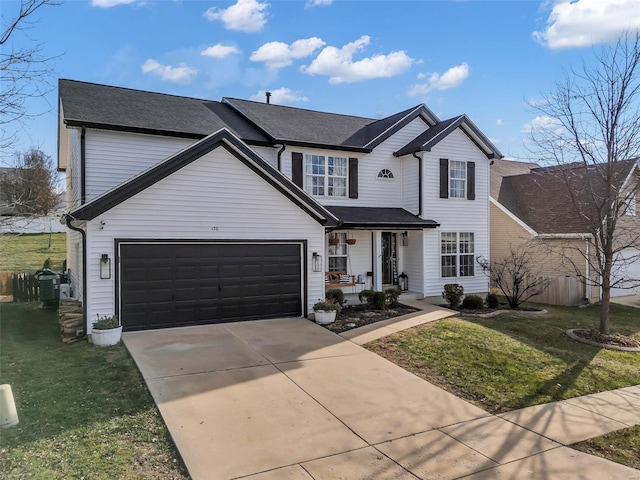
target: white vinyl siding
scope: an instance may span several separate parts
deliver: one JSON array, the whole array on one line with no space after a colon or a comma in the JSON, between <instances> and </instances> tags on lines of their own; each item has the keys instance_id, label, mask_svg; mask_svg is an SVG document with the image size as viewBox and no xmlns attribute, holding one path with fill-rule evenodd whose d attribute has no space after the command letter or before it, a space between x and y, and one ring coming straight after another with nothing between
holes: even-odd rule
<instances>
[{"instance_id":1,"label":"white vinyl siding","mask_svg":"<svg viewBox=\"0 0 640 480\"><path fill-rule=\"evenodd\" d=\"M157 164L195 142L197 140L96 130L87 130L85 140L86 165L85 170L86 200L87 202Z\"/></svg>"},{"instance_id":2,"label":"white vinyl siding","mask_svg":"<svg viewBox=\"0 0 640 480\"><path fill-rule=\"evenodd\" d=\"M91 293L88 308L89 318L115 313L115 275L109 280L99 279L99 263L102 253L115 260L114 239L228 240L232 241L253 240L273 241L280 240L307 242L308 309L320 298L324 298L324 272L311 272L311 252L324 252L324 228L312 218L239 161L223 148L218 148L110 210L90 222L88 236L89 289Z\"/></svg>"},{"instance_id":3,"label":"white vinyl siding","mask_svg":"<svg viewBox=\"0 0 640 480\"><path fill-rule=\"evenodd\" d=\"M478 257L489 259L489 160L461 130L457 129L435 146L431 152L425 152L423 163L424 196L423 201L423 217L437 221L440 225L438 229L425 230L424 245L424 295L430 297L440 297L444 283L450 282L441 275L441 232L474 232L474 241L473 276L458 277L456 282L462 285L466 293L483 293L488 291L488 277L479 273L475 262ZM439 158L463 158L467 161L475 162L475 181L476 199L471 201L459 201L453 202L449 199L440 199L439 194Z\"/></svg>"}]
</instances>

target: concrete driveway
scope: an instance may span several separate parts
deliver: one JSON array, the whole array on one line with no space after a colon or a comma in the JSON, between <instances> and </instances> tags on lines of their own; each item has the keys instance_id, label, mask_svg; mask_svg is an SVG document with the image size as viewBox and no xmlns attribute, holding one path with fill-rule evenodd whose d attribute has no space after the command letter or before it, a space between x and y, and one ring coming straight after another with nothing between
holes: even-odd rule
<instances>
[{"instance_id":1,"label":"concrete driveway","mask_svg":"<svg viewBox=\"0 0 640 480\"><path fill-rule=\"evenodd\" d=\"M307 320L298 318L236 323L130 333L122 336L142 374L193 479L226 479L281 480L461 478L542 478L565 479L638 478L640 472L577 452L506 419L494 416L436 387L357 345Z\"/></svg>"}]
</instances>

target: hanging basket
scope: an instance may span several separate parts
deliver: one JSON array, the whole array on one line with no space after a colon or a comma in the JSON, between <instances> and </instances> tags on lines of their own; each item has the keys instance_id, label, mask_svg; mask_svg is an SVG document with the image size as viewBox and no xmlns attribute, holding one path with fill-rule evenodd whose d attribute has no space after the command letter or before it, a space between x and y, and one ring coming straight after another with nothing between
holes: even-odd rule
<instances>
[{"instance_id":1,"label":"hanging basket","mask_svg":"<svg viewBox=\"0 0 640 480\"><path fill-rule=\"evenodd\" d=\"M330 237L328 241L329 245L330 245L334 246L339 244L339 238L335 237Z\"/></svg>"},{"instance_id":2,"label":"hanging basket","mask_svg":"<svg viewBox=\"0 0 640 480\"><path fill-rule=\"evenodd\" d=\"M352 245L356 244L356 239L354 238L348 238L346 241L346 242L348 245Z\"/></svg>"}]
</instances>

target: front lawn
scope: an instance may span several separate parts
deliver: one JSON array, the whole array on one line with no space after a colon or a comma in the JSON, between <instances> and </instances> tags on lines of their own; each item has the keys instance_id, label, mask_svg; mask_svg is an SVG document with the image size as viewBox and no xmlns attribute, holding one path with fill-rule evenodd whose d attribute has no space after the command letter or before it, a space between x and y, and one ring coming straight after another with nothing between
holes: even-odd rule
<instances>
[{"instance_id":1,"label":"front lawn","mask_svg":"<svg viewBox=\"0 0 640 480\"><path fill-rule=\"evenodd\" d=\"M372 342L366 347L408 370L468 400L493 413L499 413L534 405L632 385L640 384L640 354L607 350L570 340L563 333L570 328L592 328L598 325L598 306L583 308L549 306L547 315L505 313L492 318L456 317L421 326ZM616 305L611 306L611 324L614 331L640 339L640 317L638 309Z\"/></svg>"},{"instance_id":2,"label":"front lawn","mask_svg":"<svg viewBox=\"0 0 640 480\"><path fill-rule=\"evenodd\" d=\"M65 344L61 343L55 311L42 309L39 304L4 304L0 305L0 366L0 384L11 384L19 417L19 425L1 430L0 441L0 471L5 479L30 478L39 479L72 478L106 479L124 478L187 479L188 475L140 375L122 344L114 347L97 347L84 342Z\"/></svg>"}]
</instances>

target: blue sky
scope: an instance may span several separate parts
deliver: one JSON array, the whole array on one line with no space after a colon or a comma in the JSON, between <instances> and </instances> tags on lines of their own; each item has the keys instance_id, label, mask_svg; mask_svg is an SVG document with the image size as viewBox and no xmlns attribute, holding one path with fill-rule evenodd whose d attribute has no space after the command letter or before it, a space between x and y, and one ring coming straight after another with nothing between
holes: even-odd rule
<instances>
[{"instance_id":1,"label":"blue sky","mask_svg":"<svg viewBox=\"0 0 640 480\"><path fill-rule=\"evenodd\" d=\"M44 56L59 56L53 63L58 75L51 82L64 78L215 100L227 97L264 101L264 91L273 91L272 103L379 119L423 102L443 120L465 112L508 158L528 159L527 132L533 124L543 124L550 120L538 117L526 105L543 98L568 67L579 67L583 58L590 63L594 48L613 41L624 28L640 28L640 4L639 0L451 1L232 0L228 1L147 0L67 1L58 6L46 6L37 11L31 28L14 36L13 49L34 41L42 43ZM13 149L23 151L34 145L55 158L57 131L57 90L26 104L30 114L41 114L27 125ZM18 1L2 0L3 24L17 12ZM2 162L7 163L10 151L2 153Z\"/></svg>"}]
</instances>

